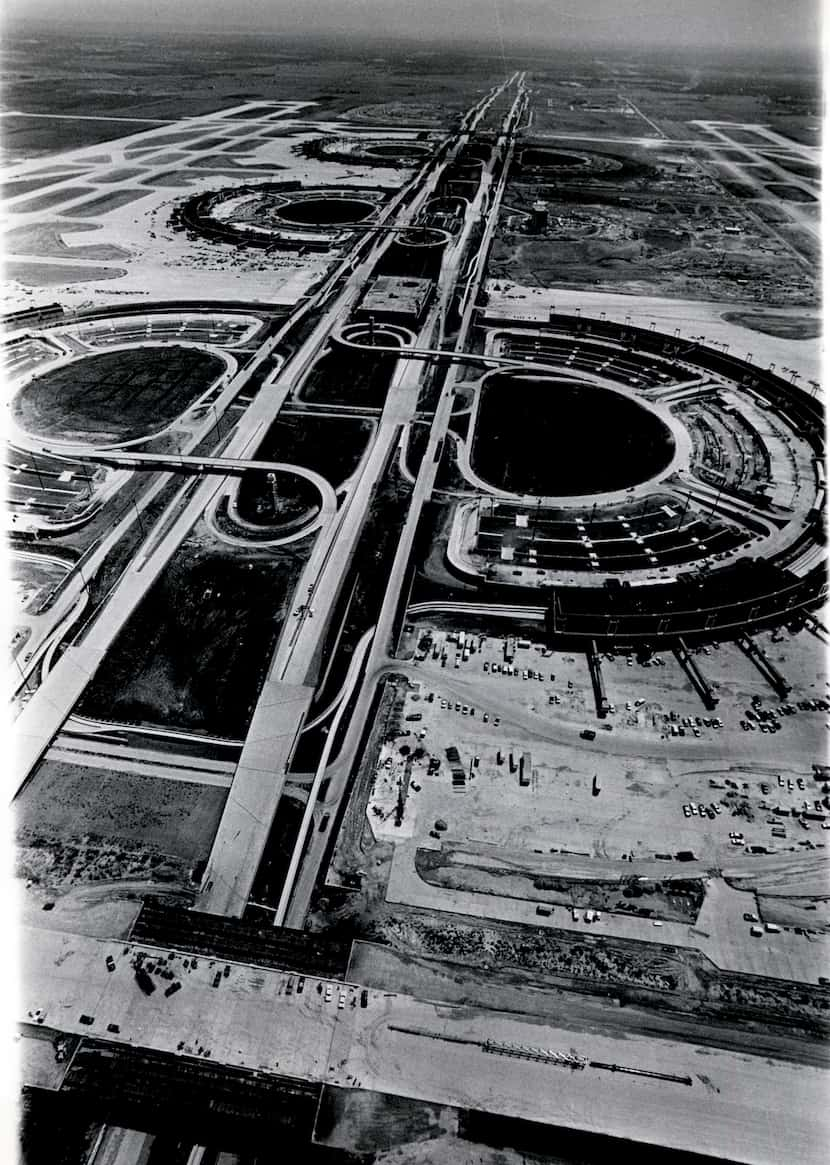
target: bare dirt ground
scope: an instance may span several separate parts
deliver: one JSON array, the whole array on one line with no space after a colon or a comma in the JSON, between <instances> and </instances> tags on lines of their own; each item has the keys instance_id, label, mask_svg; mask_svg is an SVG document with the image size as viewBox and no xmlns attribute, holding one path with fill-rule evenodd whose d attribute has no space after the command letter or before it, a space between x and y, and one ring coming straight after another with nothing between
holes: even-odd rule
<instances>
[{"instance_id":1,"label":"bare dirt ground","mask_svg":"<svg viewBox=\"0 0 830 1165\"><path fill-rule=\"evenodd\" d=\"M45 888L62 889L77 883L147 880L187 885L192 864L208 855L228 791L214 786L194 785L44 760L15 803L19 875Z\"/></svg>"},{"instance_id":2,"label":"bare dirt ground","mask_svg":"<svg viewBox=\"0 0 830 1165\"><path fill-rule=\"evenodd\" d=\"M324 1088L315 1126L315 1141L329 1146L365 1152L390 1150L393 1146L407 1145L411 1151L415 1143L427 1142L453 1133L457 1128L456 1110L403 1097L369 1091ZM391 1156L390 1160L407 1160Z\"/></svg>"},{"instance_id":3,"label":"bare dirt ground","mask_svg":"<svg viewBox=\"0 0 830 1165\"><path fill-rule=\"evenodd\" d=\"M724 313L725 322L732 322L761 333L793 340L815 339L822 334L822 322L820 317L805 313L800 319L773 311L738 311Z\"/></svg>"},{"instance_id":4,"label":"bare dirt ground","mask_svg":"<svg viewBox=\"0 0 830 1165\"><path fill-rule=\"evenodd\" d=\"M69 567L44 556L40 560L30 555L23 557L14 556L7 563L8 573L7 578L11 583L16 608L22 611L28 611L39 608L65 576Z\"/></svg>"},{"instance_id":5,"label":"bare dirt ground","mask_svg":"<svg viewBox=\"0 0 830 1165\"><path fill-rule=\"evenodd\" d=\"M733 643L698 654L696 661L721 696L716 712L724 727L717 728L674 657L662 654L665 665L644 667L621 656L601 661L608 696L616 710L603 721L597 718L586 658L561 652L546 654L539 643L516 650L518 676L494 675L491 668L504 657L504 639L491 636L466 663L451 646L446 668L430 658L414 666L411 675L421 677L422 691L410 695L404 714L422 717L410 726L424 735L422 745L443 763L437 775L416 778L424 786L411 803L418 815L417 836L425 837L437 817L447 819L449 837L517 849L580 853L607 858L651 858L656 853L691 849L702 862L721 864L736 855L729 832L743 832L746 842L786 851L807 839L819 846L824 837L817 821L808 830L788 828L786 840L773 839L768 818L779 804L789 814L801 807L813 783L810 766L824 755L826 732L821 712L801 712L781 719L782 729L771 737L739 727L753 696L760 697L764 708L779 704L752 663ZM759 635L758 642L794 684L792 701L824 694L825 666L819 645L807 631L796 635ZM443 750L454 744L471 775L462 794L453 789ZM682 812L691 803L721 806L714 820ZM520 784L519 757L530 751L532 775L527 785ZM668 734L671 723L682 727L684 717L693 721L682 739ZM598 735L589 743L578 736L587 727ZM532 670L544 677L523 679L522 672Z\"/></svg>"},{"instance_id":6,"label":"bare dirt ground","mask_svg":"<svg viewBox=\"0 0 830 1165\"><path fill-rule=\"evenodd\" d=\"M800 828L795 818L813 785L811 764L824 755L825 717L818 712L797 712L773 737L739 727L754 695L767 707L778 703L753 665L733 643L702 650L696 659L720 695L718 730L673 657L646 668L622 656L601 663L615 712L598 721L585 657L545 651L538 643L516 648L517 677L492 673L504 655L504 638L490 636L466 662L451 644L445 668L439 659L401 665L413 682L397 712L397 724L387 722L365 755L366 772L347 812L349 844L338 847L336 884L355 889L342 908L398 947L403 936L392 923L409 902L426 922L437 910L504 921L607 942L626 938L704 952L719 966L812 983L821 974L825 948L817 936L827 924L825 833L815 820ZM758 636L769 656L796 685L792 701L825 691L825 664L820 646L809 632ZM666 879L686 877L706 886L701 916L673 922L665 895ZM643 887L622 915L595 882L607 878L616 881L618 898L626 885ZM445 749L456 746L466 778L463 789L453 788ZM781 934L751 935L751 916L790 928ZM667 715L692 721L683 738L669 736ZM786 838L772 838L774 810L787 813ZM648 919L631 917L631 907L667 919L659 933ZM588 925L582 917L586 908L603 909L602 924ZM529 784L520 784L519 759L529 752ZM746 853L749 844L778 852L761 860ZM403 820L395 825L399 789L406 787ZM578 733L590 724L597 738L584 742ZM537 918L537 905L548 902L552 917ZM690 863L670 859L682 851L695 857ZM418 624L411 638L416 643L426 625ZM440 647L446 629L433 633Z\"/></svg>"},{"instance_id":7,"label":"bare dirt ground","mask_svg":"<svg viewBox=\"0 0 830 1165\"><path fill-rule=\"evenodd\" d=\"M722 1047L740 1047L745 1038L741 1031L730 1026L729 1017L718 1017L711 1008L705 1018L691 995L675 998L641 988L621 992L599 978L575 983L554 975L540 976L532 967L486 966L426 955L407 945L406 949L359 941L353 945L348 976L378 990L407 992L415 997L547 1017L575 1030L644 1030L653 1025L667 1035L692 1039ZM788 1031L764 1032L759 1024L754 1026L758 1050L781 1058L825 1063L830 1053L819 1044L809 1044L802 1036ZM694 976L685 976L684 988L694 991ZM406 934L411 941L416 932L414 926ZM651 1009L659 1011L659 1020Z\"/></svg>"},{"instance_id":8,"label":"bare dirt ground","mask_svg":"<svg viewBox=\"0 0 830 1165\"><path fill-rule=\"evenodd\" d=\"M141 908L143 898L148 895L158 894L161 888L158 882L125 880L90 884L81 882L69 886L45 887L36 882L31 885L18 883L20 890L19 900L16 904L20 925L37 927L102 938L126 938ZM164 895L180 899L182 905L190 905L193 898L193 890L177 890L174 886L164 885Z\"/></svg>"}]
</instances>

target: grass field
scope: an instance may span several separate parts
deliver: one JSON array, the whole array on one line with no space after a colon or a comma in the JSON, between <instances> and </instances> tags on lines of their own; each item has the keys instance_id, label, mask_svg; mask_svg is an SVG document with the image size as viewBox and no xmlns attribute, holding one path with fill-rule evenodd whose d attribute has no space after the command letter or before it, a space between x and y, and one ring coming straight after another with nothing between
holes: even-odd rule
<instances>
[{"instance_id":1,"label":"grass field","mask_svg":"<svg viewBox=\"0 0 830 1165\"><path fill-rule=\"evenodd\" d=\"M81 217L95 217L115 210L136 200L147 196L147 191L140 189L111 190L98 197L80 204L74 208L74 213Z\"/></svg>"},{"instance_id":2,"label":"grass field","mask_svg":"<svg viewBox=\"0 0 830 1165\"><path fill-rule=\"evenodd\" d=\"M46 760L42 763L15 803L19 872L44 886L64 888L75 882L149 879L186 884L191 867L209 853L227 795L226 789L98 769Z\"/></svg>"},{"instance_id":3,"label":"grass field","mask_svg":"<svg viewBox=\"0 0 830 1165\"><path fill-rule=\"evenodd\" d=\"M68 564L63 566L52 560L44 558L39 561L34 555L14 556L10 559L7 578L11 583L11 587L18 607L23 610L36 609L56 587L65 576L68 570Z\"/></svg>"},{"instance_id":4,"label":"grass field","mask_svg":"<svg viewBox=\"0 0 830 1165\"><path fill-rule=\"evenodd\" d=\"M0 192L4 199L16 197L37 190L62 178L77 177L81 176L83 171L77 170L63 175L56 174L52 177L29 177L11 181L7 181L0 184Z\"/></svg>"},{"instance_id":5,"label":"grass field","mask_svg":"<svg viewBox=\"0 0 830 1165\"><path fill-rule=\"evenodd\" d=\"M169 726L235 738L243 737L275 642L289 606L306 551L302 550L233 556L213 546L202 548L196 535L184 545L122 631L80 703L85 714Z\"/></svg>"},{"instance_id":6,"label":"grass field","mask_svg":"<svg viewBox=\"0 0 830 1165\"><path fill-rule=\"evenodd\" d=\"M73 187L65 187L40 194L14 206L14 212L21 214L34 213L51 208L86 194L95 194L95 187L86 185L80 185Z\"/></svg>"},{"instance_id":7,"label":"grass field","mask_svg":"<svg viewBox=\"0 0 830 1165\"><path fill-rule=\"evenodd\" d=\"M41 765L15 804L18 829L64 838L95 834L98 838L112 841L139 842L187 860L194 860L206 853L212 841L227 794L224 788L124 773L46 760Z\"/></svg>"},{"instance_id":8,"label":"grass field","mask_svg":"<svg viewBox=\"0 0 830 1165\"><path fill-rule=\"evenodd\" d=\"M62 366L33 379L18 394L12 406L14 419L26 431L42 436L68 440L126 441L141 437L167 425L179 415L219 377L225 365L214 355L178 345L164 345L91 355Z\"/></svg>"},{"instance_id":9,"label":"grass field","mask_svg":"<svg viewBox=\"0 0 830 1165\"><path fill-rule=\"evenodd\" d=\"M319 404L335 404L379 408L383 406L395 357L354 355L347 353L328 354L320 359L312 370L302 389L302 399Z\"/></svg>"},{"instance_id":10,"label":"grass field","mask_svg":"<svg viewBox=\"0 0 830 1165\"><path fill-rule=\"evenodd\" d=\"M373 424L360 419L319 417L312 414L288 415L283 411L271 427L257 453L258 459L288 462L321 473L336 487L355 471L363 455Z\"/></svg>"},{"instance_id":11,"label":"grass field","mask_svg":"<svg viewBox=\"0 0 830 1165\"><path fill-rule=\"evenodd\" d=\"M82 232L94 232L100 229L96 224L64 221L60 222L29 224L10 229L6 234L6 246L9 253L37 256L103 261L122 260L130 257L131 252L113 243L66 244L64 234L72 235Z\"/></svg>"},{"instance_id":12,"label":"grass field","mask_svg":"<svg viewBox=\"0 0 830 1165\"><path fill-rule=\"evenodd\" d=\"M116 267L74 266L67 264L62 265L45 262L9 259L4 266L5 279L16 281L30 288L49 287L58 287L75 283L96 282L120 278L128 273L125 269Z\"/></svg>"},{"instance_id":13,"label":"grass field","mask_svg":"<svg viewBox=\"0 0 830 1165\"><path fill-rule=\"evenodd\" d=\"M246 473L241 481L237 498L238 511L243 520L265 527L280 526L285 523L299 521L318 512L320 507L319 493L315 485L304 478L294 474L279 471L268 473L260 471L254 473Z\"/></svg>"}]
</instances>

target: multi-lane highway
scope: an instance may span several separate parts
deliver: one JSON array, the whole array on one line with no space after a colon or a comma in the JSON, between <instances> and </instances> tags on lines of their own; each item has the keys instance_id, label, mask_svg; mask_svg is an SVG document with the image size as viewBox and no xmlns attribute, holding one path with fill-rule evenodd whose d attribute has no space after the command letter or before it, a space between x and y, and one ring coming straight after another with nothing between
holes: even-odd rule
<instances>
[{"instance_id":1,"label":"multi-lane highway","mask_svg":"<svg viewBox=\"0 0 830 1165\"><path fill-rule=\"evenodd\" d=\"M320 290L297 309L224 389L220 407L230 405L303 318L315 326L246 407L225 439L219 460L182 456L183 467L219 470L185 482L146 535L132 562L79 638L52 669L19 719L15 787L24 782L42 756L101 758L153 776L231 786L202 884L199 909L235 917L244 913L286 780L287 767L321 681L320 660L372 500L418 407L425 367L413 354L445 357L429 434L376 621L358 641L336 698L328 702L333 717L310 787L303 821L275 915L275 924L302 927L330 838L314 826L320 815L340 809L377 686L388 670L415 671L391 660L395 624L401 615L418 525L432 493L454 403L458 366L467 362L473 310L484 276L518 129L527 108L523 76L516 75L474 105L455 132L382 212L379 222L360 237ZM812 1069L792 1069L781 1061L654 1038L651 1033L616 1036L478 1008L438 1006L400 994L369 990L359 1006L359 986L343 984L344 1002L333 1005L310 978L302 997L288 996L283 972L229 966L219 986L195 959L176 997L158 991L150 1003L136 991L131 962L140 952L135 946L39 931L27 943L26 1005L47 1012L47 1023L74 1036L116 1019L114 1041L190 1057L199 1043L213 1050L218 1063L485 1110L717 1154L740 1145L741 1160L765 1161L782 1152L793 1160L820 1159L822 1078ZM80 725L71 710L123 627L199 519L227 488L225 471L251 468L268 427L297 392L364 292L395 232L414 223L496 99L513 90L514 95L466 209L462 230L445 247L435 299L409 351L400 353L369 450L337 505L330 484L318 482L324 500L313 546L297 587L297 612L282 629L240 756L201 759L136 742L107 725ZM164 458L137 507L136 519L175 477ZM473 608L491 615L544 617L544 608ZM565 1067L555 1057L578 1039L581 1063ZM805 1098L799 1123L793 1123L788 1097L799 1088ZM454 305L460 304L460 324L452 326ZM342 735L339 753L332 763L334 740ZM103 543L111 548L124 528Z\"/></svg>"},{"instance_id":2,"label":"multi-lane highway","mask_svg":"<svg viewBox=\"0 0 830 1165\"><path fill-rule=\"evenodd\" d=\"M358 693L347 736L332 776L328 799L333 808L344 793L360 737L372 700L380 668L386 660L395 619L405 598L402 593L409 567L415 536L425 503L431 496L438 468L440 446L446 436L454 400L454 387L457 367L451 366L445 377L431 427L429 439L413 489L409 508L390 573L367 662L365 679ZM516 96L504 120L501 134L482 172L479 190L469 209L465 229L456 245L445 257L442 271L441 306L441 335L446 334L446 320L452 295L456 290L472 224L484 217L484 229L475 256L472 278L467 281L466 305L451 349L461 353L468 347L468 337L476 295L484 276L487 256L497 220L512 153L514 137L525 107L524 80L519 76ZM309 841L295 886L287 885L283 892L278 921L301 927L326 849L326 836L316 831ZM292 870L298 869L298 863L292 860ZM303 841L300 837L295 858Z\"/></svg>"},{"instance_id":3,"label":"multi-lane highway","mask_svg":"<svg viewBox=\"0 0 830 1165\"><path fill-rule=\"evenodd\" d=\"M185 484L147 535L137 555L86 628L82 638L70 646L32 697L16 722L17 747L13 761L13 790L21 787L66 719L119 633L224 482L221 476ZM263 341L246 367L231 377L216 407L226 407L245 389L252 377L276 352L302 319L318 317L316 326L273 381L257 394L237 422L233 433L223 448L223 456L234 459L252 459L262 436L326 346L331 335L356 304L392 238L382 231L377 238L368 233L360 237L315 294L296 308L277 331ZM393 220L400 225L413 223L434 191L445 167L466 144L474 127L509 81L488 93L465 117L444 162L429 160L384 208L376 221L381 228ZM165 474L152 484L136 509L142 512L175 477ZM56 619L52 635L64 631L69 614L61 607L62 622ZM118 530L123 535L133 520L125 517ZM114 529L106 540L110 550L118 539ZM95 555L96 566L103 560L99 552Z\"/></svg>"},{"instance_id":4,"label":"multi-lane highway","mask_svg":"<svg viewBox=\"0 0 830 1165\"><path fill-rule=\"evenodd\" d=\"M349 569L374 490L385 472L403 427L415 416L421 382L419 367L409 360L398 360L369 455L343 506L327 528L322 528L296 588L303 604L301 615L283 629L256 707L236 774L205 872L199 908L212 912L238 916L244 911L285 782L286 770L316 690L313 666L325 641L330 617ZM382 240L355 270L342 297L338 299L301 350L299 370L292 379L292 387L298 387L325 344L341 327L373 273L387 242ZM443 163L431 171L398 219L413 222L435 192L446 165L451 165L469 140L470 133L492 103L512 83L512 79L492 91L468 113ZM462 237L445 257L438 283L438 295L421 328L416 343L426 346L436 329L443 335L443 320L455 288L464 245L479 207L477 200L468 212ZM394 569L388 593L400 588L401 572ZM446 426L450 410L447 402L435 422ZM285 381L295 368L296 358L287 363L280 380ZM314 851L319 849L318 834L314 832Z\"/></svg>"}]
</instances>

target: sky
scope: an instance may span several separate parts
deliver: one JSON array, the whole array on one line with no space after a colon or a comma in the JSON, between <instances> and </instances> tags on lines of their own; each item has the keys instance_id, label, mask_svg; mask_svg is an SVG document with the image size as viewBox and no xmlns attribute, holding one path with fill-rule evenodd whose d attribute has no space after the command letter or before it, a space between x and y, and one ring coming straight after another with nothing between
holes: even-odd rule
<instances>
[{"instance_id":1,"label":"sky","mask_svg":"<svg viewBox=\"0 0 830 1165\"><path fill-rule=\"evenodd\" d=\"M76 28L101 23L109 27L178 28L216 32L220 29L295 35L305 33L349 36L422 38L456 45L469 41L535 46L616 44L626 47L660 45L668 47L707 46L714 48L807 50L816 53L820 34L820 0L177 0L172 4L167 0L3 0L7 26L42 21Z\"/></svg>"}]
</instances>

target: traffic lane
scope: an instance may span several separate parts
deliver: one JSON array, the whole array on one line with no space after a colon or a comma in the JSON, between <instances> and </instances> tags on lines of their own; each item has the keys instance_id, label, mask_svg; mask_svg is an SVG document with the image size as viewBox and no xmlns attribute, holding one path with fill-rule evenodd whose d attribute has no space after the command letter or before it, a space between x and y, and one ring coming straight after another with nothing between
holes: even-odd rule
<instances>
[{"instance_id":1,"label":"traffic lane","mask_svg":"<svg viewBox=\"0 0 830 1165\"><path fill-rule=\"evenodd\" d=\"M470 1008L432 1005L397 996L387 998L380 1016L377 1005L355 1014L352 1039L346 1055L340 1055L339 1033L332 1045L331 1082L343 1084L356 1080L360 1086L441 1103L467 1107L748 1162L778 1165L785 1160L807 1165L825 1160L827 1074L821 1070L732 1052L628 1035L624 1040L593 1034L579 1036L551 1025ZM691 1085L626 1075L589 1067L579 1070L489 1052L474 1044L452 1042L393 1030L400 1025L461 1039L502 1041L527 1047L577 1053L591 1060L691 1077Z\"/></svg>"}]
</instances>

